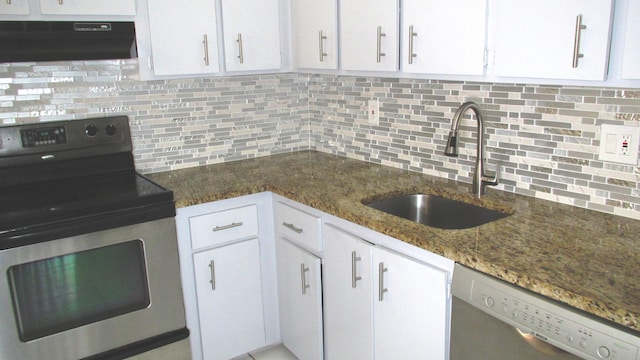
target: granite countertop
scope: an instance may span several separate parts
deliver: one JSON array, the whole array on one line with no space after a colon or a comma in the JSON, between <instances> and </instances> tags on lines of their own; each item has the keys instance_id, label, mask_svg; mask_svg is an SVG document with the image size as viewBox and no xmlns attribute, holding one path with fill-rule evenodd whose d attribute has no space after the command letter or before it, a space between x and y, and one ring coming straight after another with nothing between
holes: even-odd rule
<instances>
[{"instance_id":1,"label":"granite countertop","mask_svg":"<svg viewBox=\"0 0 640 360\"><path fill-rule=\"evenodd\" d=\"M454 260L462 264L607 319L636 331L640 331L640 238L640 221L490 189L485 197L478 199L469 192L470 186L435 177L313 151L299 152L159 173L149 174L149 178L174 191L177 208L264 191L270 191ZM395 195L411 193L442 195L513 214L508 217L470 229L447 230L428 227L372 209L362 204L363 199L381 199Z\"/></svg>"}]
</instances>

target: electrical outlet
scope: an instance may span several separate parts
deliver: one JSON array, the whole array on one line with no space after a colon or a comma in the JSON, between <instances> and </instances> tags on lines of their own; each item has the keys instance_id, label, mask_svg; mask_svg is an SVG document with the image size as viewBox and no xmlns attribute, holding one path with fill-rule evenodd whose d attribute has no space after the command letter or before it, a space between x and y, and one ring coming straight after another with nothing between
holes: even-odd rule
<instances>
[{"instance_id":1,"label":"electrical outlet","mask_svg":"<svg viewBox=\"0 0 640 360\"><path fill-rule=\"evenodd\" d=\"M368 101L368 120L369 124L373 124L377 125L379 122L379 101L376 99L372 99Z\"/></svg>"},{"instance_id":2,"label":"electrical outlet","mask_svg":"<svg viewBox=\"0 0 640 360\"><path fill-rule=\"evenodd\" d=\"M634 126L627 126L603 124L601 127L599 160L608 161L637 165L638 157L638 148L640 141L640 127Z\"/></svg>"}]
</instances>

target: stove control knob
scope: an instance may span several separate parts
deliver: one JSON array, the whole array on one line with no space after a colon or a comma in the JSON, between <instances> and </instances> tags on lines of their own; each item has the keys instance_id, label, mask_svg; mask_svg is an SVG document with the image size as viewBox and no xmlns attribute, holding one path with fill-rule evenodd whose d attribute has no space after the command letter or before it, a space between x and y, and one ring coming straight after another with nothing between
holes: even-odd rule
<instances>
[{"instance_id":1,"label":"stove control knob","mask_svg":"<svg viewBox=\"0 0 640 360\"><path fill-rule=\"evenodd\" d=\"M112 136L116 134L117 130L116 126L112 124L108 124L105 128L105 131L108 136Z\"/></svg>"},{"instance_id":2,"label":"stove control knob","mask_svg":"<svg viewBox=\"0 0 640 360\"><path fill-rule=\"evenodd\" d=\"M96 126L92 124L89 124L85 129L85 134L89 136L90 137L94 137L97 133L98 131Z\"/></svg>"}]
</instances>

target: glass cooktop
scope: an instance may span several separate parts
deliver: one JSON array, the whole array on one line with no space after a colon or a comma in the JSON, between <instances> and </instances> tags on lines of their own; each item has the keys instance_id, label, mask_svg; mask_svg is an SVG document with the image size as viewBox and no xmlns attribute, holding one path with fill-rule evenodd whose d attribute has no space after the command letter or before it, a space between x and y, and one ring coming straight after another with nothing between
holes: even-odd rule
<instances>
[{"instance_id":1,"label":"glass cooktop","mask_svg":"<svg viewBox=\"0 0 640 360\"><path fill-rule=\"evenodd\" d=\"M49 232L58 227L67 227L69 231L64 231L65 235L76 233L96 231L105 228L104 222L108 222L110 227L130 224L156 218L161 213L163 217L175 215L172 192L162 187L143 176L134 172L124 172L113 174L76 178L64 181L55 181L0 189L0 248L12 247L5 241L28 237L37 233Z\"/></svg>"}]
</instances>

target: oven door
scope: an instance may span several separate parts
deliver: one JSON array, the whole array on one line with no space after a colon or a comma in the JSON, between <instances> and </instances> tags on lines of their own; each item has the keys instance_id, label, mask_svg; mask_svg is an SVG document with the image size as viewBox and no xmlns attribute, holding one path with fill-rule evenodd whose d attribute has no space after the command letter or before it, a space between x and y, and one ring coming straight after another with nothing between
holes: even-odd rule
<instances>
[{"instance_id":1,"label":"oven door","mask_svg":"<svg viewBox=\"0 0 640 360\"><path fill-rule=\"evenodd\" d=\"M158 220L24 246L0 251L0 265L3 275L0 280L0 359L76 359L134 346L154 338L158 339L182 329L186 332L179 268L174 218Z\"/></svg>"}]
</instances>

